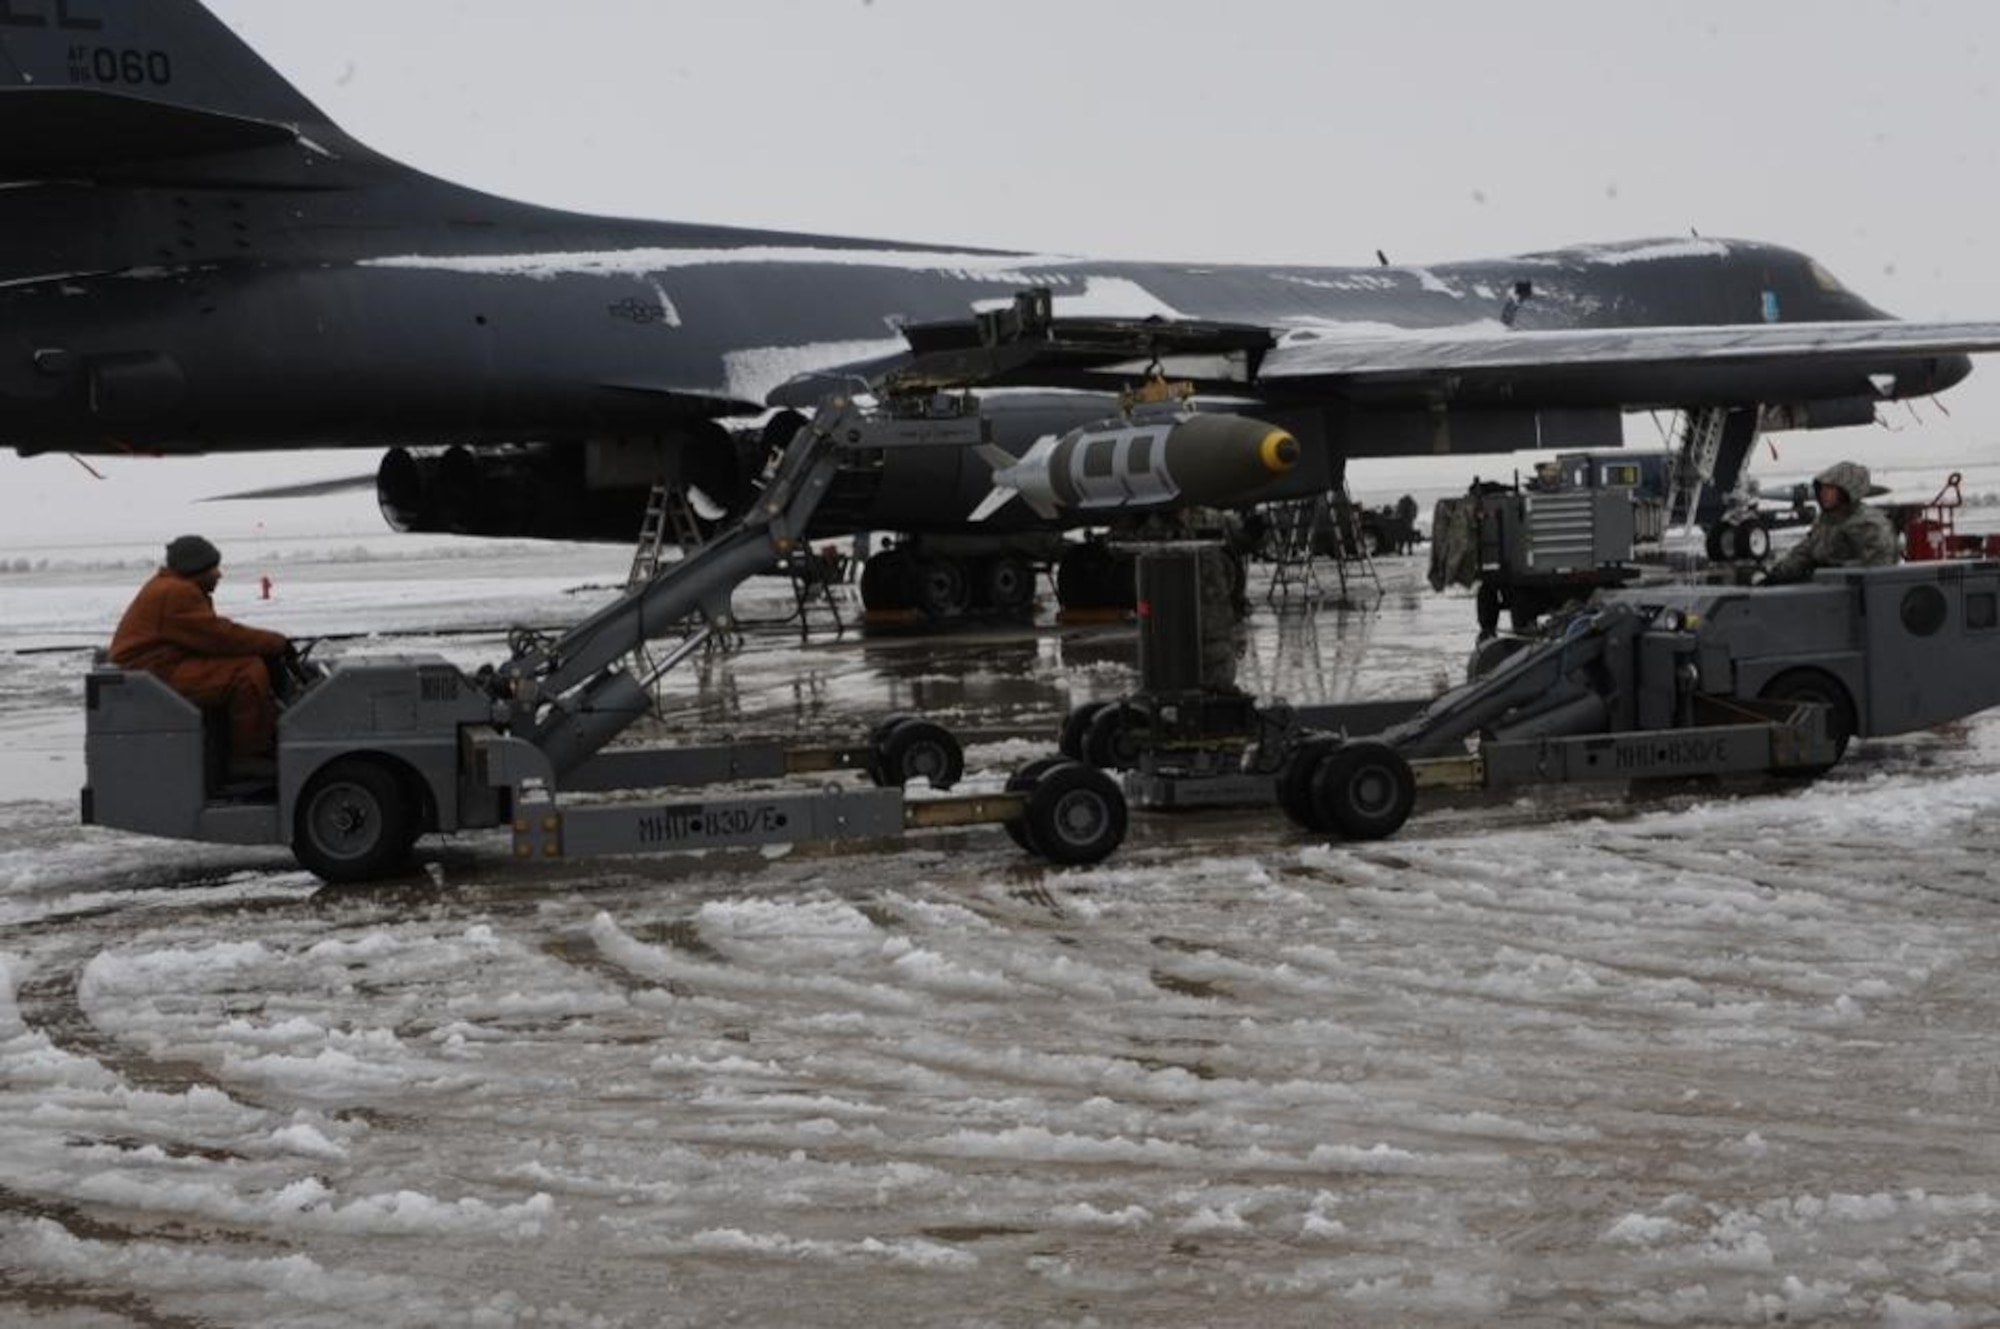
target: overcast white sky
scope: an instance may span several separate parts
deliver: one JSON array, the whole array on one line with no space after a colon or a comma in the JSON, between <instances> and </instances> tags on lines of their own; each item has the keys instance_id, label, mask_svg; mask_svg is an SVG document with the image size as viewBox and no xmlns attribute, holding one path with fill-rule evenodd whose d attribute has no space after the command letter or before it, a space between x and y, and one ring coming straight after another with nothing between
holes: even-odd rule
<instances>
[{"instance_id":1,"label":"overcast white sky","mask_svg":"<svg viewBox=\"0 0 2000 1329\"><path fill-rule=\"evenodd\" d=\"M1995 237L2000 8L1968 0L1722 3L1717 0L1328 3L1323 0L1155 0L1142 7L1096 0L736 0L726 4L619 0L212 0L212 7L338 122L376 148L427 171L497 193L585 211L1105 256L1342 264L1483 257L1583 241L1699 232L1785 242L1811 253L1877 305L1909 318L2000 318L2000 242ZM1865 453L1880 462L1908 449L1970 463L2000 454L2000 364L1990 364L1912 433L1870 431L1785 445ZM105 490L65 460L19 461L0 464L0 501L20 519ZM342 464L241 459L227 469L251 481L341 470ZM211 482L191 471L147 484L155 494Z\"/></svg>"}]
</instances>

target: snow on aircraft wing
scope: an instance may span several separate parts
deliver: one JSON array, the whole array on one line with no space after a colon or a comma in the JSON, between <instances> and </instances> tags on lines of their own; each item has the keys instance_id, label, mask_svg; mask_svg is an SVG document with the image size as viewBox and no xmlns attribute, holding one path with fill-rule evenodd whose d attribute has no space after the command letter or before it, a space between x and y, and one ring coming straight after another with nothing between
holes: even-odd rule
<instances>
[{"instance_id":1,"label":"snow on aircraft wing","mask_svg":"<svg viewBox=\"0 0 2000 1329\"><path fill-rule=\"evenodd\" d=\"M1752 361L1795 358L1868 357L1887 351L1903 355L1953 354L2000 350L2000 322L1928 323L1873 321L1498 332L1490 335L1456 336L1404 330L1382 335L1352 336L1338 330L1290 332L1264 360L1259 378L1360 377L1377 374L1539 367L1563 364L1590 365L1729 359Z\"/></svg>"},{"instance_id":2,"label":"snow on aircraft wing","mask_svg":"<svg viewBox=\"0 0 2000 1329\"><path fill-rule=\"evenodd\" d=\"M1968 354L2000 350L2000 322L1918 323L1895 320L1543 330L1507 328L1498 322L1449 328L1409 328L1378 324L1279 326L1152 317L1140 319L1055 317L1045 291L1025 291L1011 310L906 328L907 353L803 374L770 395L769 404L795 405L861 379L892 390L1007 385L1115 390L1153 367L1209 391L1233 392L1277 402L1341 399L1378 406L1464 404L1646 407L1820 399L1906 397L1941 390L1964 376Z\"/></svg>"},{"instance_id":3,"label":"snow on aircraft wing","mask_svg":"<svg viewBox=\"0 0 2000 1329\"><path fill-rule=\"evenodd\" d=\"M1459 388L1472 388L1483 378L1494 383L1573 379L1623 384L1636 391L1658 374L1663 383L1677 371L1732 368L1765 370L1820 369L1848 363L1859 373L1896 373L1923 359L2000 350L2000 322L1928 323L1871 321L1853 322L1552 330L1502 330L1470 335L1399 329L1355 335L1340 329L1291 331L1261 361L1256 379L1267 387L1326 387L1363 396L1394 396L1414 382L1449 382Z\"/></svg>"}]
</instances>

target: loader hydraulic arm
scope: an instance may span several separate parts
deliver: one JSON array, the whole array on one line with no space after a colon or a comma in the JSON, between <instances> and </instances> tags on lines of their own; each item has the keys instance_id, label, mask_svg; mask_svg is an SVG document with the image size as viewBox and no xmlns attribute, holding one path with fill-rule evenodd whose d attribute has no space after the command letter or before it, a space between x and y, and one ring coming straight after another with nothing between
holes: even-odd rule
<instances>
[{"instance_id":1,"label":"loader hydraulic arm","mask_svg":"<svg viewBox=\"0 0 2000 1329\"><path fill-rule=\"evenodd\" d=\"M555 639L524 640L488 680L492 693L505 710L507 729L543 747L559 772L582 761L646 711L645 689L618 664L643 645L671 634L699 610L707 624L669 655L669 666L699 646L716 627L730 622L730 595L746 578L775 568L804 544L806 530L847 451L917 442L977 445L983 428L977 416L942 424L947 433L963 432L963 439L940 436L940 421L926 421L921 429L894 417L875 415L845 397L832 397L797 431L751 508L733 523Z\"/></svg>"}]
</instances>

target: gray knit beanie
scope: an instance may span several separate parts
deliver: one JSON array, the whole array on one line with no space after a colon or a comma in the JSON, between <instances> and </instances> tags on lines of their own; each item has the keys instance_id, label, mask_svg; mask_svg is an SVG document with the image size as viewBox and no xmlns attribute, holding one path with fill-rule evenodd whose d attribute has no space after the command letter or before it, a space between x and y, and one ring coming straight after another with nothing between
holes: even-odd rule
<instances>
[{"instance_id":1,"label":"gray knit beanie","mask_svg":"<svg viewBox=\"0 0 2000 1329\"><path fill-rule=\"evenodd\" d=\"M198 535L185 535L172 540L166 547L166 566L172 571L184 576L192 577L218 565L221 560L221 553L213 543Z\"/></svg>"}]
</instances>

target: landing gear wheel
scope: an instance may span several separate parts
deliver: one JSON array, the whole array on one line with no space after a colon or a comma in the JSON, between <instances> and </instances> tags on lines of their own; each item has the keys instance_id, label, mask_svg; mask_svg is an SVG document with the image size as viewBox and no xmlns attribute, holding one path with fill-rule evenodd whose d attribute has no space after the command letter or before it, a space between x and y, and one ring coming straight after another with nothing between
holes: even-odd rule
<instances>
[{"instance_id":1,"label":"landing gear wheel","mask_svg":"<svg viewBox=\"0 0 2000 1329\"><path fill-rule=\"evenodd\" d=\"M1082 758L1088 765L1109 770L1129 770L1138 766L1151 726L1151 716L1144 706L1130 702L1116 702L1104 706L1091 720L1083 734Z\"/></svg>"},{"instance_id":2,"label":"landing gear wheel","mask_svg":"<svg viewBox=\"0 0 2000 1329\"><path fill-rule=\"evenodd\" d=\"M1856 728L1855 709L1844 686L1832 676L1814 668L1798 668L1781 673L1764 686L1758 697L1766 701L1799 701L1823 704L1828 708L1826 723L1834 754L1832 761L1820 765L1773 768L1768 773L1779 778L1810 780L1825 774L1843 757Z\"/></svg>"},{"instance_id":3,"label":"landing gear wheel","mask_svg":"<svg viewBox=\"0 0 2000 1329\"><path fill-rule=\"evenodd\" d=\"M919 776L926 778L933 789L950 789L963 775L964 765L961 745L949 731L934 722L913 717L901 717L896 722L878 726L873 743L874 751L871 773L877 784L883 786L903 786Z\"/></svg>"},{"instance_id":4,"label":"landing gear wheel","mask_svg":"<svg viewBox=\"0 0 2000 1329\"><path fill-rule=\"evenodd\" d=\"M1366 741L1343 744L1319 761L1311 776L1310 799L1320 817L1345 839L1359 841L1386 838L1402 827L1412 810L1415 796L1415 777L1405 758L1384 743Z\"/></svg>"},{"instance_id":5,"label":"landing gear wheel","mask_svg":"<svg viewBox=\"0 0 2000 1329\"><path fill-rule=\"evenodd\" d=\"M1116 782L1104 772L1072 762L1064 762L1043 771L1028 794L1025 833L1036 852L1054 864L1067 865L1093 864L1105 858L1121 844L1129 822L1125 797Z\"/></svg>"},{"instance_id":6,"label":"landing gear wheel","mask_svg":"<svg viewBox=\"0 0 2000 1329\"><path fill-rule=\"evenodd\" d=\"M416 812L395 773L378 761L362 757L345 757L331 762L311 779L296 805L292 850L302 866L326 882L338 884L367 881L386 875L406 860L420 830Z\"/></svg>"},{"instance_id":7,"label":"landing gear wheel","mask_svg":"<svg viewBox=\"0 0 2000 1329\"><path fill-rule=\"evenodd\" d=\"M1769 555L1771 546L1770 531L1760 522L1750 520L1736 527L1733 534L1733 548L1735 556L1739 561L1761 562Z\"/></svg>"},{"instance_id":8,"label":"landing gear wheel","mask_svg":"<svg viewBox=\"0 0 2000 1329\"><path fill-rule=\"evenodd\" d=\"M1281 766L1276 781L1276 797L1281 808L1295 824L1316 833L1327 834L1333 830L1331 823L1323 819L1311 796L1311 782L1318 766L1325 757L1340 746L1340 740L1324 736L1307 739L1293 747Z\"/></svg>"},{"instance_id":9,"label":"landing gear wheel","mask_svg":"<svg viewBox=\"0 0 2000 1329\"><path fill-rule=\"evenodd\" d=\"M963 616L970 604L969 584L963 565L955 559L940 557L923 558L917 565L914 592L915 606L931 619L951 619Z\"/></svg>"},{"instance_id":10,"label":"landing gear wheel","mask_svg":"<svg viewBox=\"0 0 2000 1329\"><path fill-rule=\"evenodd\" d=\"M1008 778L1004 789L1009 793L1025 793L1031 790L1046 772L1054 767L1068 763L1071 759L1061 756L1039 758L1017 771ZM1028 820L1025 815L1003 822L1003 827L1008 835L1021 849L1037 856L1044 856L1032 837Z\"/></svg>"},{"instance_id":11,"label":"landing gear wheel","mask_svg":"<svg viewBox=\"0 0 2000 1329\"><path fill-rule=\"evenodd\" d=\"M1084 703L1072 708L1065 719L1060 732L1058 750L1069 759L1084 761L1084 743L1090 725L1100 712L1114 703L1098 701Z\"/></svg>"},{"instance_id":12,"label":"landing gear wheel","mask_svg":"<svg viewBox=\"0 0 2000 1329\"><path fill-rule=\"evenodd\" d=\"M1709 562L1713 564L1719 564L1729 561L1734 541L1734 527L1728 524L1718 523L1705 530L1704 551Z\"/></svg>"},{"instance_id":13,"label":"landing gear wheel","mask_svg":"<svg viewBox=\"0 0 2000 1329\"><path fill-rule=\"evenodd\" d=\"M1032 603L1035 588L1034 569L1028 560L1018 555L1002 554L984 562L980 572L982 601L994 611L1010 613L1024 609Z\"/></svg>"}]
</instances>

